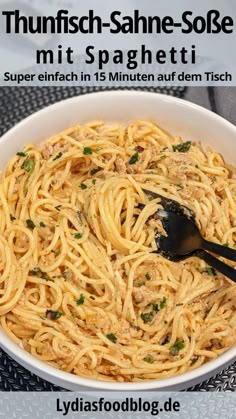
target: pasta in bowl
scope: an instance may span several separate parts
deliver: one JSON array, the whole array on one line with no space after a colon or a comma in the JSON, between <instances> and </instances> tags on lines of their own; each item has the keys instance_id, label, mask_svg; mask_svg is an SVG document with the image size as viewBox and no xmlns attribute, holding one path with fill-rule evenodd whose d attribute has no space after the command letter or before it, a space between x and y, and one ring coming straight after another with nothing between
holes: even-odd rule
<instances>
[{"instance_id":1,"label":"pasta in bowl","mask_svg":"<svg viewBox=\"0 0 236 419\"><path fill-rule=\"evenodd\" d=\"M70 373L89 380L100 380L112 384L138 386L146 381L156 383L199 370L213 360L221 359L223 353L235 344L236 302L235 285L194 256L176 264L156 253L155 233L162 232L161 220L149 220L160 204L158 199L149 200L144 188L175 200L192 209L204 238L233 247L235 238L234 216L236 184L233 167L225 163L220 154L203 147L199 142L187 140L169 134L155 123L144 120L135 120L127 124L109 123L98 120L69 128L38 145L28 144L21 148L9 162L1 181L1 229L2 283L0 306L1 327L6 334L34 357L66 373ZM138 210L138 203L146 203L144 210Z\"/></svg>"}]
</instances>

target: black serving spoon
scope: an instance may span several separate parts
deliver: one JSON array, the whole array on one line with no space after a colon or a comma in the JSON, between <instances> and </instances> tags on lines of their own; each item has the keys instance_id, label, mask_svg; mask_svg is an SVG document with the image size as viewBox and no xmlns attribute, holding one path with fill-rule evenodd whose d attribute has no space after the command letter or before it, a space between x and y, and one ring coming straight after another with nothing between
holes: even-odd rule
<instances>
[{"instance_id":1,"label":"black serving spoon","mask_svg":"<svg viewBox=\"0 0 236 419\"><path fill-rule=\"evenodd\" d=\"M236 270L221 261L206 251L205 250L212 252L231 260L236 261L236 250L205 240L201 235L196 223L185 215L177 214L173 212L162 210L157 210L156 215L161 218L163 226L168 236L164 236L159 234L156 237L156 242L161 254L171 260L176 261L192 256L198 256L211 266L232 280L236 282Z\"/></svg>"},{"instance_id":2,"label":"black serving spoon","mask_svg":"<svg viewBox=\"0 0 236 419\"><path fill-rule=\"evenodd\" d=\"M231 260L236 261L236 250L205 240L202 236L195 222L194 214L191 210L175 201L164 197L160 195L147 190L143 190L154 198L160 198L160 203L164 209L156 211L150 218L157 217L161 219L163 227L167 233L167 237L160 234L156 234L156 242L158 249L156 252L169 259L176 262L191 256L196 256L202 259L208 264L235 282L236 282L236 270L221 261L206 251L212 252ZM142 209L145 205L139 204L138 208Z\"/></svg>"}]
</instances>

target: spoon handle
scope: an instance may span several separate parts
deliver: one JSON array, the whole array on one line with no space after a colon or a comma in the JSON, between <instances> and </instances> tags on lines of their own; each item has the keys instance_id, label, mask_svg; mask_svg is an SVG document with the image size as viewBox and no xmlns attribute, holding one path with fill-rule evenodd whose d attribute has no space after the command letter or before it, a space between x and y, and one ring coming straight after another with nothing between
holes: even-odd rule
<instances>
[{"instance_id":1,"label":"spoon handle","mask_svg":"<svg viewBox=\"0 0 236 419\"><path fill-rule=\"evenodd\" d=\"M236 270L229 266L213 256L209 253L202 250L196 255L199 257L212 267L214 268L233 281L236 282Z\"/></svg>"},{"instance_id":2,"label":"spoon handle","mask_svg":"<svg viewBox=\"0 0 236 419\"><path fill-rule=\"evenodd\" d=\"M225 246L221 245L212 242L206 241L208 240L203 240L202 247L204 249L210 251L226 258L233 261L236 261L236 250L234 250Z\"/></svg>"}]
</instances>

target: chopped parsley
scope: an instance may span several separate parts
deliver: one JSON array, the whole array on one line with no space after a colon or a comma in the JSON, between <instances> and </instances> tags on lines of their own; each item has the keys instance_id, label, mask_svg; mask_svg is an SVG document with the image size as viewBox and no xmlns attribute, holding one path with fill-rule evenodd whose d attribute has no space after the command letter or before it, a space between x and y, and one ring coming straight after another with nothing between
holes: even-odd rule
<instances>
[{"instance_id":1,"label":"chopped parsley","mask_svg":"<svg viewBox=\"0 0 236 419\"><path fill-rule=\"evenodd\" d=\"M62 312L60 311L47 310L46 313L46 318L50 320L55 320L59 319L62 315Z\"/></svg>"},{"instance_id":2,"label":"chopped parsley","mask_svg":"<svg viewBox=\"0 0 236 419\"><path fill-rule=\"evenodd\" d=\"M38 267L36 267L30 271L30 274L34 276L37 276L42 273L41 269Z\"/></svg>"},{"instance_id":3,"label":"chopped parsley","mask_svg":"<svg viewBox=\"0 0 236 419\"><path fill-rule=\"evenodd\" d=\"M153 307L153 311L155 311L157 313L159 311L159 307L158 304L153 304L152 307Z\"/></svg>"},{"instance_id":4,"label":"chopped parsley","mask_svg":"<svg viewBox=\"0 0 236 419\"><path fill-rule=\"evenodd\" d=\"M58 211L60 211L62 206L63 205L58 205L54 207L56 208L55 209Z\"/></svg>"},{"instance_id":5,"label":"chopped parsley","mask_svg":"<svg viewBox=\"0 0 236 419\"><path fill-rule=\"evenodd\" d=\"M91 155L93 152L91 148L89 147L85 147L83 150L83 154L86 155Z\"/></svg>"},{"instance_id":6,"label":"chopped parsley","mask_svg":"<svg viewBox=\"0 0 236 419\"><path fill-rule=\"evenodd\" d=\"M184 341L177 341L171 346L170 351L170 355L176 356L177 355L178 355L180 350L182 350L185 346L183 342Z\"/></svg>"},{"instance_id":7,"label":"chopped parsley","mask_svg":"<svg viewBox=\"0 0 236 419\"><path fill-rule=\"evenodd\" d=\"M179 189L177 190L183 190L184 189L184 185L182 183L177 185Z\"/></svg>"},{"instance_id":8,"label":"chopped parsley","mask_svg":"<svg viewBox=\"0 0 236 419\"><path fill-rule=\"evenodd\" d=\"M197 164L196 163L195 168L199 168L199 165Z\"/></svg>"},{"instance_id":9,"label":"chopped parsley","mask_svg":"<svg viewBox=\"0 0 236 419\"><path fill-rule=\"evenodd\" d=\"M163 159L167 157L164 153L163 155L160 156L160 159Z\"/></svg>"},{"instance_id":10,"label":"chopped parsley","mask_svg":"<svg viewBox=\"0 0 236 419\"><path fill-rule=\"evenodd\" d=\"M33 171L35 164L34 160L30 159L26 159L24 164L24 168L25 172L30 173Z\"/></svg>"},{"instance_id":11,"label":"chopped parsley","mask_svg":"<svg viewBox=\"0 0 236 419\"><path fill-rule=\"evenodd\" d=\"M216 276L216 272L214 268L208 267L210 268L206 268L205 271L208 275L212 276Z\"/></svg>"},{"instance_id":12,"label":"chopped parsley","mask_svg":"<svg viewBox=\"0 0 236 419\"><path fill-rule=\"evenodd\" d=\"M82 234L80 233L76 233L75 235L74 233L74 238L77 239L81 239L82 238Z\"/></svg>"},{"instance_id":13,"label":"chopped parsley","mask_svg":"<svg viewBox=\"0 0 236 419\"><path fill-rule=\"evenodd\" d=\"M136 163L138 160L139 156L139 152L137 150L132 156L129 161L129 164L133 164L132 165Z\"/></svg>"},{"instance_id":14,"label":"chopped parsley","mask_svg":"<svg viewBox=\"0 0 236 419\"><path fill-rule=\"evenodd\" d=\"M46 280L49 280L50 279L46 273L42 271L39 267L36 267L29 272L32 276L36 276Z\"/></svg>"},{"instance_id":15,"label":"chopped parsley","mask_svg":"<svg viewBox=\"0 0 236 419\"><path fill-rule=\"evenodd\" d=\"M53 158L53 162L54 161L58 159L62 156L62 152L60 152Z\"/></svg>"},{"instance_id":16,"label":"chopped parsley","mask_svg":"<svg viewBox=\"0 0 236 419\"><path fill-rule=\"evenodd\" d=\"M225 247L229 247L229 244L228 243L224 243L223 246Z\"/></svg>"},{"instance_id":17,"label":"chopped parsley","mask_svg":"<svg viewBox=\"0 0 236 419\"><path fill-rule=\"evenodd\" d=\"M116 343L117 339L117 337L112 333L110 333L106 335L107 338L114 343Z\"/></svg>"},{"instance_id":18,"label":"chopped parsley","mask_svg":"<svg viewBox=\"0 0 236 419\"><path fill-rule=\"evenodd\" d=\"M85 298L83 294L81 292L80 297L76 302L76 306L77 304L78 306L84 304Z\"/></svg>"},{"instance_id":19,"label":"chopped parsley","mask_svg":"<svg viewBox=\"0 0 236 419\"><path fill-rule=\"evenodd\" d=\"M29 219L27 219L26 222L28 228L33 229L35 228L35 225L33 221Z\"/></svg>"},{"instance_id":20,"label":"chopped parsley","mask_svg":"<svg viewBox=\"0 0 236 419\"><path fill-rule=\"evenodd\" d=\"M200 356L194 356L191 360L191 365L193 365L198 361L199 357Z\"/></svg>"},{"instance_id":21,"label":"chopped parsley","mask_svg":"<svg viewBox=\"0 0 236 419\"><path fill-rule=\"evenodd\" d=\"M142 287L141 286L145 285L145 282L143 281L139 282L135 285L138 287Z\"/></svg>"},{"instance_id":22,"label":"chopped parsley","mask_svg":"<svg viewBox=\"0 0 236 419\"><path fill-rule=\"evenodd\" d=\"M141 315L140 316L144 323L147 323L152 321L154 316L153 317L153 313L151 312L147 313L141 313Z\"/></svg>"},{"instance_id":23,"label":"chopped parsley","mask_svg":"<svg viewBox=\"0 0 236 419\"><path fill-rule=\"evenodd\" d=\"M143 358L144 361L151 364L154 362L153 356L149 354L147 356Z\"/></svg>"},{"instance_id":24,"label":"chopped parsley","mask_svg":"<svg viewBox=\"0 0 236 419\"><path fill-rule=\"evenodd\" d=\"M90 171L91 176L92 175L94 175L103 169L99 167L97 168L95 168Z\"/></svg>"},{"instance_id":25,"label":"chopped parsley","mask_svg":"<svg viewBox=\"0 0 236 419\"><path fill-rule=\"evenodd\" d=\"M165 322L163 323L168 324L168 321L166 320L163 321Z\"/></svg>"},{"instance_id":26,"label":"chopped parsley","mask_svg":"<svg viewBox=\"0 0 236 419\"><path fill-rule=\"evenodd\" d=\"M191 141L186 141L188 142L181 143L177 145L173 145L172 148L174 152L185 152L189 151L189 150L191 146Z\"/></svg>"},{"instance_id":27,"label":"chopped parsley","mask_svg":"<svg viewBox=\"0 0 236 419\"><path fill-rule=\"evenodd\" d=\"M93 296L88 297L93 300L95 300L95 297Z\"/></svg>"},{"instance_id":28,"label":"chopped parsley","mask_svg":"<svg viewBox=\"0 0 236 419\"><path fill-rule=\"evenodd\" d=\"M16 155L23 157L27 157L29 155L27 153L21 152L17 152Z\"/></svg>"},{"instance_id":29,"label":"chopped parsley","mask_svg":"<svg viewBox=\"0 0 236 419\"><path fill-rule=\"evenodd\" d=\"M145 276L146 280L149 280L147 281L151 280L151 277L149 273L146 273Z\"/></svg>"},{"instance_id":30,"label":"chopped parsley","mask_svg":"<svg viewBox=\"0 0 236 419\"><path fill-rule=\"evenodd\" d=\"M166 297L163 297L162 301L160 303L160 308L163 309L165 307L167 299Z\"/></svg>"},{"instance_id":31,"label":"chopped parsley","mask_svg":"<svg viewBox=\"0 0 236 419\"><path fill-rule=\"evenodd\" d=\"M93 185L95 185L96 181L96 179L93 179L92 182Z\"/></svg>"},{"instance_id":32,"label":"chopped parsley","mask_svg":"<svg viewBox=\"0 0 236 419\"><path fill-rule=\"evenodd\" d=\"M153 311L157 313L158 312L165 307L167 299L166 297L163 297L163 299L160 303L160 308L158 304L153 304L152 307Z\"/></svg>"},{"instance_id":33,"label":"chopped parsley","mask_svg":"<svg viewBox=\"0 0 236 419\"><path fill-rule=\"evenodd\" d=\"M81 183L80 186L82 190L87 189L87 185L85 183Z\"/></svg>"},{"instance_id":34,"label":"chopped parsley","mask_svg":"<svg viewBox=\"0 0 236 419\"><path fill-rule=\"evenodd\" d=\"M40 222L39 225L41 228L45 228L47 226L43 223L45 222Z\"/></svg>"}]
</instances>

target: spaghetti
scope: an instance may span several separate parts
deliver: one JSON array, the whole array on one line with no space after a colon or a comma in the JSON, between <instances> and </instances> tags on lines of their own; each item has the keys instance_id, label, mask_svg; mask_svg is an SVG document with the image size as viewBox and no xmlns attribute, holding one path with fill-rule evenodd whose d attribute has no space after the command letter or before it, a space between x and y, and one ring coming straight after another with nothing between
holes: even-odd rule
<instances>
[{"instance_id":1,"label":"spaghetti","mask_svg":"<svg viewBox=\"0 0 236 419\"><path fill-rule=\"evenodd\" d=\"M163 232L161 222L149 218L160 205L157 199L149 201L142 189L147 189L177 201L193 210L201 232L206 239L229 246L236 246L236 181L233 175L234 169L226 164L220 155L208 149L204 151L200 145L172 137L154 124L144 121L131 122L126 128L97 121L86 125L73 127L48 140L38 148L31 143L12 158L0 180L0 326L10 337L33 355L55 367L81 376L109 381L135 381L160 379L183 373L217 357L236 342L236 297L235 286L221 274L216 272L195 256L175 264L152 251L156 250L155 233ZM145 203L144 210L137 209L138 203Z\"/></svg>"}]
</instances>

